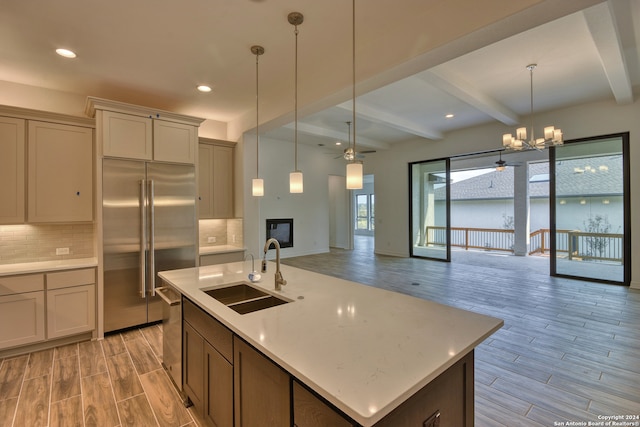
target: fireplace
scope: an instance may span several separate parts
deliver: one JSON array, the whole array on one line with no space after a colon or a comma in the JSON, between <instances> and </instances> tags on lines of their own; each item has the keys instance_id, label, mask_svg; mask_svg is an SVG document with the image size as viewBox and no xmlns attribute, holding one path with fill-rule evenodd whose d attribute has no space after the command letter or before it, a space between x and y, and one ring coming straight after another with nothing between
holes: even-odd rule
<instances>
[{"instance_id":1,"label":"fireplace","mask_svg":"<svg viewBox=\"0 0 640 427\"><path fill-rule=\"evenodd\" d=\"M279 243L281 248L293 247L293 218L287 218L285 219L266 219L266 239L275 238Z\"/></svg>"}]
</instances>

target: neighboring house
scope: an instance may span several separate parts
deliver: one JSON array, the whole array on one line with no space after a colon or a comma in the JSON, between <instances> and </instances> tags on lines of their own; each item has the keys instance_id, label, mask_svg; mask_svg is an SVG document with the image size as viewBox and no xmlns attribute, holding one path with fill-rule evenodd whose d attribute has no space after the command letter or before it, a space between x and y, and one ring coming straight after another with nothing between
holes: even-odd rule
<instances>
[{"instance_id":1,"label":"neighboring house","mask_svg":"<svg viewBox=\"0 0 640 427\"><path fill-rule=\"evenodd\" d=\"M619 177L622 176L622 158L618 155L558 162L556 166L558 207L557 229L588 231L589 220L599 216L606 219L613 234L622 230L622 184ZM487 173L459 181L453 181L451 185L451 227L506 229L512 228L514 188L514 168L523 166L509 166L503 171L488 170ZM548 163L529 163L530 230L549 229L549 170ZM442 212L444 208L444 186L435 189L436 210Z\"/></svg>"}]
</instances>

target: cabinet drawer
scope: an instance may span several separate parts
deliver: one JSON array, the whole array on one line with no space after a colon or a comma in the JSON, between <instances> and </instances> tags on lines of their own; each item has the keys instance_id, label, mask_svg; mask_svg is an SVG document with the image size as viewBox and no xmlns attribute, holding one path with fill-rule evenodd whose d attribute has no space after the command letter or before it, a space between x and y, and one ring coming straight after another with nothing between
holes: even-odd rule
<instances>
[{"instance_id":1,"label":"cabinet drawer","mask_svg":"<svg viewBox=\"0 0 640 427\"><path fill-rule=\"evenodd\" d=\"M227 328L187 299L184 299L183 312L184 320L190 323L197 332L231 363L233 360L233 333Z\"/></svg>"},{"instance_id":2,"label":"cabinet drawer","mask_svg":"<svg viewBox=\"0 0 640 427\"><path fill-rule=\"evenodd\" d=\"M95 277L95 268L89 268L87 269L76 270L48 273L47 276L47 290L90 284L94 284L96 282Z\"/></svg>"},{"instance_id":3,"label":"cabinet drawer","mask_svg":"<svg viewBox=\"0 0 640 427\"><path fill-rule=\"evenodd\" d=\"M0 296L5 295L38 291L44 290L44 274L32 274L30 275L0 277Z\"/></svg>"}]
</instances>

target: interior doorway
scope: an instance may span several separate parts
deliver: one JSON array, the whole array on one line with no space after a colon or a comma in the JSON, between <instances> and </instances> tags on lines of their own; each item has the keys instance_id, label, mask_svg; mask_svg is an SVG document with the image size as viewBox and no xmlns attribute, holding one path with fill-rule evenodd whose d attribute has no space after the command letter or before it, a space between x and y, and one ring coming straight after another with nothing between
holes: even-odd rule
<instances>
[{"instance_id":1,"label":"interior doorway","mask_svg":"<svg viewBox=\"0 0 640 427\"><path fill-rule=\"evenodd\" d=\"M363 178L363 188L352 192L354 210L353 213L354 218L353 223L354 245L354 249L363 250L369 249L373 252L375 244L375 194L374 175L365 175Z\"/></svg>"},{"instance_id":2,"label":"interior doorway","mask_svg":"<svg viewBox=\"0 0 640 427\"><path fill-rule=\"evenodd\" d=\"M363 177L363 188L359 190L346 190L346 180L345 176L332 175L328 176L329 194L329 246L332 248L365 250L373 253L375 249L375 194L374 175L370 174Z\"/></svg>"}]
</instances>

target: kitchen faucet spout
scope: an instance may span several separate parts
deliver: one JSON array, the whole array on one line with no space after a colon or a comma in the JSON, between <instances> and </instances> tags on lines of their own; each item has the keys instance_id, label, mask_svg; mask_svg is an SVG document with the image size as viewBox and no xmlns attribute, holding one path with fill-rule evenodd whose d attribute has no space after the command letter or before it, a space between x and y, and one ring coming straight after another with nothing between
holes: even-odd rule
<instances>
[{"instance_id":1,"label":"kitchen faucet spout","mask_svg":"<svg viewBox=\"0 0 640 427\"><path fill-rule=\"evenodd\" d=\"M266 256L267 252L272 244L274 244L276 251L276 261L275 284L275 290L281 290L282 286L287 284L286 279L285 281L280 270L280 245L277 239L273 238L269 238L266 242L264 248L264 256L262 266L262 271L266 273Z\"/></svg>"}]
</instances>

